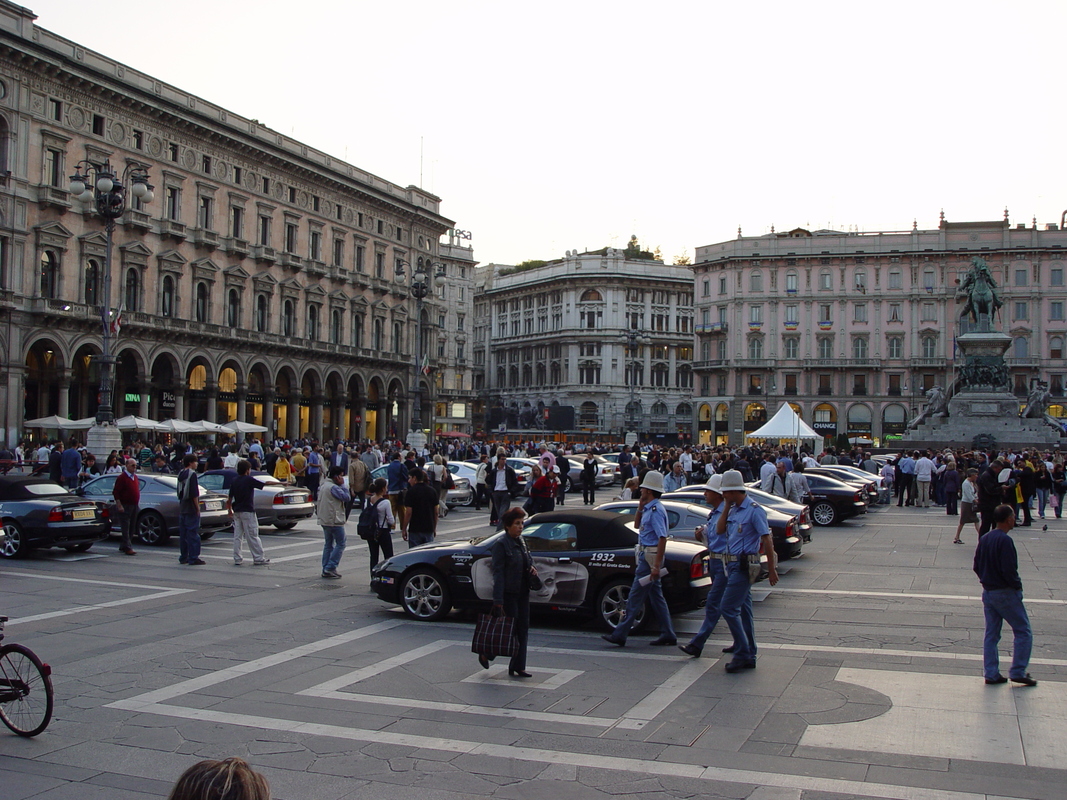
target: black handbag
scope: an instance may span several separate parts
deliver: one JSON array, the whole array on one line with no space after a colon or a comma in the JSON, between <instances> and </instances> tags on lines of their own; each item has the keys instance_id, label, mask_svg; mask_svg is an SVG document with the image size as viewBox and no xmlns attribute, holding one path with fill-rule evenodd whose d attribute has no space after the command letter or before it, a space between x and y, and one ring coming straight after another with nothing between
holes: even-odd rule
<instances>
[{"instance_id":1,"label":"black handbag","mask_svg":"<svg viewBox=\"0 0 1067 800\"><path fill-rule=\"evenodd\" d=\"M514 618L505 616L496 616L484 614L479 614L473 636L471 651L491 659L500 656L511 656L515 654L516 648L516 641L514 635Z\"/></svg>"}]
</instances>

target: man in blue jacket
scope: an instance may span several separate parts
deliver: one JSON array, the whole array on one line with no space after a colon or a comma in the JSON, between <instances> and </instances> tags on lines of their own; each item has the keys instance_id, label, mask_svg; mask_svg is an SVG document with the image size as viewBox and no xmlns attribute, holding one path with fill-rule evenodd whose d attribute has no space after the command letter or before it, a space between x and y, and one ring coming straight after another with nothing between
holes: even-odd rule
<instances>
[{"instance_id":1,"label":"man in blue jacket","mask_svg":"<svg viewBox=\"0 0 1067 800\"><path fill-rule=\"evenodd\" d=\"M1011 682L1034 687L1037 683L1027 671L1032 645L1032 633L1027 613L1023 604L1022 582L1019 576L1017 551L1009 533L1015 525L1015 513L1011 506L1003 504L996 507L993 513L994 528L980 538L975 553L973 568L983 587L982 596L986 622L984 644L984 672L986 684L1000 684L1009 681L1000 673L998 647L1001 636L1002 623L1006 620L1013 630L1014 640L1013 660L1009 675Z\"/></svg>"}]
</instances>

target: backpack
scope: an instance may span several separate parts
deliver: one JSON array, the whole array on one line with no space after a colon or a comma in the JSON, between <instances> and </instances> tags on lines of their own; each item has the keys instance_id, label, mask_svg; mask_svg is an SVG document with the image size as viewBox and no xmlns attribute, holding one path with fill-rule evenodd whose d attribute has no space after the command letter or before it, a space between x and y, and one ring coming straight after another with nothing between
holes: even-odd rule
<instances>
[{"instance_id":1,"label":"backpack","mask_svg":"<svg viewBox=\"0 0 1067 800\"><path fill-rule=\"evenodd\" d=\"M451 490L455 488L455 483L451 472L446 465L443 469L441 486L446 490Z\"/></svg>"},{"instance_id":2,"label":"backpack","mask_svg":"<svg viewBox=\"0 0 1067 800\"><path fill-rule=\"evenodd\" d=\"M378 535L379 524L379 520L377 508L380 501L374 503L366 502L360 514L357 524L357 532L360 537L368 541L376 539Z\"/></svg>"}]
</instances>

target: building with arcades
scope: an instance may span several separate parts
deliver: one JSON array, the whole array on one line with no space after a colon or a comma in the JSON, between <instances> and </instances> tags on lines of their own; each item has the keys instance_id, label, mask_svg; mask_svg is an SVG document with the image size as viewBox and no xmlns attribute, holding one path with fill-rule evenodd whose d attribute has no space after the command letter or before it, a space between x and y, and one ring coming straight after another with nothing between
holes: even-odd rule
<instances>
[{"instance_id":1,"label":"building with arcades","mask_svg":"<svg viewBox=\"0 0 1067 800\"><path fill-rule=\"evenodd\" d=\"M798 229L736 239L697 248L695 264L696 351L694 400L698 437L703 442L737 444L786 401L829 442L841 435L892 447L925 401L925 391L937 384L952 392L957 364L953 337L967 330L955 298L956 286L977 255L990 264L1005 305L995 325L1014 340L1006 356L1015 393L1024 402L1032 380L1047 380L1054 398L1064 398L1067 364L1064 359L1067 233L1061 223L1011 225L1006 210L1003 221L954 223L942 217L937 229L866 233ZM1064 406L1056 403L1049 412L1064 417Z\"/></svg>"},{"instance_id":2,"label":"building with arcades","mask_svg":"<svg viewBox=\"0 0 1067 800\"><path fill-rule=\"evenodd\" d=\"M254 421L281 437L348 438L402 436L409 429L411 391L418 373L424 419L435 410L436 382L414 368L416 322L409 278L419 265L452 277L471 256L443 251L439 240L453 225L440 214L440 198L416 187L396 185L36 26L32 11L0 0L0 357L3 361L0 395L5 443L20 437L23 419L54 414L78 419L96 413L101 343L100 305L121 308L121 331L117 340L116 416ZM110 163L120 175L131 164L145 165L156 196L147 204L132 199L113 236L111 297L103 297L106 244L102 219L68 192L70 178L84 161ZM460 301L432 294L423 307L424 341L432 337L440 311L462 314ZM457 381L453 350L429 348L430 368Z\"/></svg>"},{"instance_id":3,"label":"building with arcades","mask_svg":"<svg viewBox=\"0 0 1067 800\"><path fill-rule=\"evenodd\" d=\"M594 252L568 251L563 259L517 266L491 264L478 268L472 348L479 400L474 419L482 415L488 430L554 431L551 407L574 408L574 421L564 429L589 437L621 441L625 431L634 428L643 441L684 442L692 435L692 275L686 266L667 265L648 254L607 248ZM626 332L640 333L640 340L629 350Z\"/></svg>"}]
</instances>

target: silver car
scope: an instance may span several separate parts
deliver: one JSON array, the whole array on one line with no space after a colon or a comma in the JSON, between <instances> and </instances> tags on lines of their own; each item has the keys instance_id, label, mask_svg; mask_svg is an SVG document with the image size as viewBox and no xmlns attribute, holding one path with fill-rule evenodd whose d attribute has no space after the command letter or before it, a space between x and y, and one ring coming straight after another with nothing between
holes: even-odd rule
<instances>
[{"instance_id":1,"label":"silver car","mask_svg":"<svg viewBox=\"0 0 1067 800\"><path fill-rule=\"evenodd\" d=\"M446 499L446 504L449 508L456 506L468 506L472 504L474 499L473 487L473 471L469 478L462 475L466 474L460 469L460 464L453 462L449 462L448 467L453 476L454 487L447 492ZM371 472L371 477L374 481L379 478L388 478L387 472L388 466L384 465L377 468Z\"/></svg>"},{"instance_id":2,"label":"silver car","mask_svg":"<svg viewBox=\"0 0 1067 800\"><path fill-rule=\"evenodd\" d=\"M259 526L273 526L280 530L288 530L294 528L299 521L311 518L316 510L308 489L283 483L267 473L254 472L250 475L265 486L255 489L253 500ZM202 488L228 496L229 489L238 472L234 469L207 470L198 477L199 484Z\"/></svg>"},{"instance_id":3,"label":"silver car","mask_svg":"<svg viewBox=\"0 0 1067 800\"><path fill-rule=\"evenodd\" d=\"M142 543L150 545L163 545L171 536L179 534L178 521L177 477L173 475L146 473L137 473L140 490L139 512L135 522L135 535ZM232 517L227 507L227 495L208 491L201 485L199 498L200 514L200 535L202 540L211 538L217 531L232 527ZM90 480L77 490L78 494L94 501L102 507L110 509L113 504L113 487L118 474L108 474ZM113 519L111 529L113 533L120 532L120 525Z\"/></svg>"}]
</instances>

